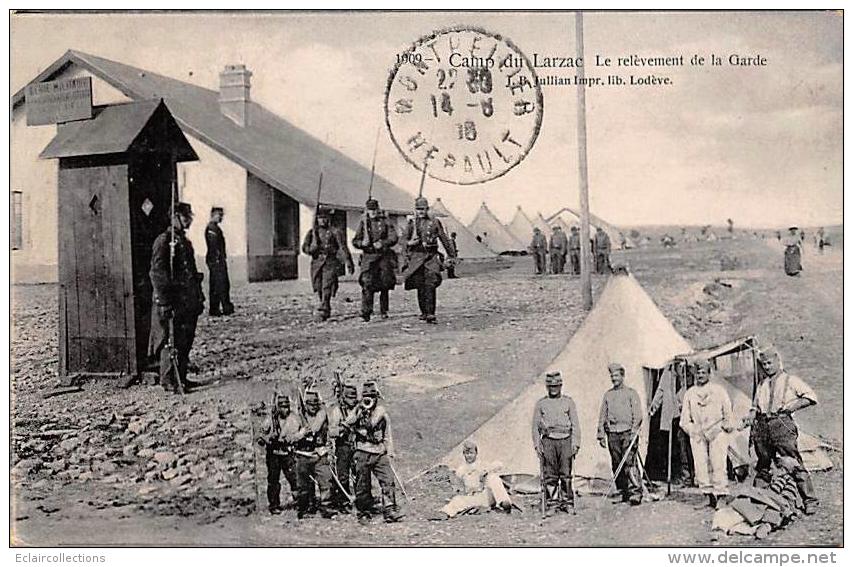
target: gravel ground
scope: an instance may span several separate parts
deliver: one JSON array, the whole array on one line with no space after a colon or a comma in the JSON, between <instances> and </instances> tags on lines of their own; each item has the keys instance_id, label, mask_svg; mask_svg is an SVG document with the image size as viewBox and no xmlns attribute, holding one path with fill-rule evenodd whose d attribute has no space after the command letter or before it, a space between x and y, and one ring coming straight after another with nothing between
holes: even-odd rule
<instances>
[{"instance_id":1,"label":"gravel ground","mask_svg":"<svg viewBox=\"0 0 853 567\"><path fill-rule=\"evenodd\" d=\"M701 496L686 492L636 508L616 507L594 495L580 498L578 516L539 520L535 500L521 500L524 514L486 514L438 523L421 519L448 498L447 472L439 469L408 485L407 518L402 524L360 527L352 517L297 522L292 511L275 518L266 513L262 494L265 476L262 454L251 444L254 409L276 389L287 389L304 374L316 375L321 392L330 396L332 371L378 380L392 416L400 474L405 480L427 467L524 389L563 347L582 321L578 279L565 276L533 276L530 258L508 260L497 270L468 269L468 277L445 282L439 290L439 326L427 326L417 322L414 292L392 292L392 318L363 324L358 317L359 290L355 282L344 282L335 301L333 320L320 325L309 320L313 299L305 282L275 282L234 288L235 316L201 320L192 358L199 367L198 379L212 385L185 397L167 396L151 385L122 389L106 381L84 383L83 391L44 399L43 394L55 385L57 369L57 311L55 285L13 287L12 370L13 542L24 545L66 544L219 545L751 545L748 539L717 538L709 531L710 513L693 511ZM789 370L806 378L816 389L825 411L806 410L801 417L804 427L841 445L841 254L807 254L802 278L785 278L781 268L781 251L758 240L687 244L673 250L650 248L617 253L615 260L626 262L659 306L691 344L700 347L755 331L777 342ZM831 454L837 468L814 476L822 505L817 516L771 535L762 545L840 545L842 541L842 454ZM596 294L604 280L594 280Z\"/></svg>"}]
</instances>

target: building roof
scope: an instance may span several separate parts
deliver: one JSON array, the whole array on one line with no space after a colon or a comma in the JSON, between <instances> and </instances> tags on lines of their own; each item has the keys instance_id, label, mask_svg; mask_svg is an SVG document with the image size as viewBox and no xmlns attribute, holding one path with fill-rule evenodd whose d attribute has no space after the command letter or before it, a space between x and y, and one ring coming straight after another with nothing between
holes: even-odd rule
<instances>
[{"instance_id":1,"label":"building roof","mask_svg":"<svg viewBox=\"0 0 853 567\"><path fill-rule=\"evenodd\" d=\"M251 102L249 126L241 127L221 113L218 92L118 62L70 49L29 84L55 79L72 65L80 66L134 100L164 99L181 128L270 185L302 203L314 207L320 171L324 171L321 203L334 207L359 210L363 208L370 178L370 170L255 102ZM411 212L414 197L380 176L375 176L372 195L381 202L383 209L393 213ZM12 96L13 111L24 102L26 86Z\"/></svg>"},{"instance_id":2,"label":"building roof","mask_svg":"<svg viewBox=\"0 0 853 567\"><path fill-rule=\"evenodd\" d=\"M116 154L123 153L132 150L145 151L149 149L149 142L161 144L166 141L161 139L164 129L158 127L156 133L146 136L145 132L150 124L163 124L167 127L168 137L173 138L171 147L176 148L176 161L196 161L198 157L171 116L162 100L153 100L94 107L92 119L70 122L59 127L56 135L40 155L41 158L65 158L78 156Z\"/></svg>"}]
</instances>

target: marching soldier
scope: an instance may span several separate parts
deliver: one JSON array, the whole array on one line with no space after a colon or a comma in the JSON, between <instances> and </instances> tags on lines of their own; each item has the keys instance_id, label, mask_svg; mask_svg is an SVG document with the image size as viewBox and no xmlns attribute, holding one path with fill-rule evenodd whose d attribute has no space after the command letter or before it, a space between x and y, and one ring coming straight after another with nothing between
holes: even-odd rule
<instances>
[{"instance_id":1,"label":"marching soldier","mask_svg":"<svg viewBox=\"0 0 853 567\"><path fill-rule=\"evenodd\" d=\"M274 397L273 406L265 421L262 431L262 436L257 439L258 444L266 449L267 485L267 495L269 510L272 514L279 514L285 509L281 506L280 493L280 477L283 472L290 488L291 495L296 494L297 486L293 452L291 447L285 438L294 436L299 428L299 422L291 412L289 397L276 394Z\"/></svg>"},{"instance_id":2,"label":"marching soldier","mask_svg":"<svg viewBox=\"0 0 853 567\"><path fill-rule=\"evenodd\" d=\"M362 290L361 316L365 322L369 321L373 312L374 294L379 291L380 316L384 319L388 317L389 303L389 291L396 287L397 255L393 248L397 244L398 236L396 229L379 209L379 202L371 198L366 203L366 214L361 220L352 242L354 247L362 251L359 280Z\"/></svg>"},{"instance_id":3,"label":"marching soldier","mask_svg":"<svg viewBox=\"0 0 853 567\"><path fill-rule=\"evenodd\" d=\"M356 386L350 384L342 385L338 403L332 406L329 411L329 436L333 444L335 464L334 471L341 486L333 486L332 505L343 511L350 511L350 503L347 494L351 494L352 484L349 479L354 472L355 436L354 426L359 416L358 406L359 402Z\"/></svg>"},{"instance_id":4,"label":"marching soldier","mask_svg":"<svg viewBox=\"0 0 853 567\"><path fill-rule=\"evenodd\" d=\"M609 271L610 267L611 242L609 236L601 227L597 227L593 241L593 245L596 273L603 274Z\"/></svg>"},{"instance_id":5,"label":"marching soldier","mask_svg":"<svg viewBox=\"0 0 853 567\"><path fill-rule=\"evenodd\" d=\"M441 272L444 268L442 255L438 252L438 242L441 242L451 262L455 261L457 252L452 242L448 237L440 220L428 215L428 200L419 196L415 201L415 218L408 222L405 235L407 250L407 262L403 272L406 290L417 289L419 307L421 312L420 318L428 323L436 324L436 288L442 283Z\"/></svg>"},{"instance_id":6,"label":"marching soldier","mask_svg":"<svg viewBox=\"0 0 853 567\"><path fill-rule=\"evenodd\" d=\"M356 505L359 523L369 524L374 501L371 490L372 476L376 477L381 489L383 501L383 515L386 522L391 523L401 520L403 516L396 502L395 479L391 463L393 451L389 416L384 406L379 403L380 396L375 382L370 381L363 383L362 394L362 402L359 406L359 416L355 426L356 449L355 454L356 482Z\"/></svg>"},{"instance_id":7,"label":"marching soldier","mask_svg":"<svg viewBox=\"0 0 853 567\"><path fill-rule=\"evenodd\" d=\"M302 414L300 428L287 436L287 440L294 447L297 491L297 518L302 519L316 509L325 518L332 518L337 514L330 508L331 486L331 470L328 458L327 438L328 434L328 417L317 392L309 389L304 392L304 414ZM312 492L315 496L312 503Z\"/></svg>"},{"instance_id":8,"label":"marching soldier","mask_svg":"<svg viewBox=\"0 0 853 567\"><path fill-rule=\"evenodd\" d=\"M534 227L532 240L529 248L530 252L534 257L535 268L535 272L538 276L547 272L547 254L548 244L547 239L538 227Z\"/></svg>"},{"instance_id":9,"label":"marching soldier","mask_svg":"<svg viewBox=\"0 0 853 567\"><path fill-rule=\"evenodd\" d=\"M448 279L457 279L458 277L456 274L456 264L453 262L449 262L447 266L447 275ZM457 255L459 249L456 242L457 234L456 232L450 232L450 238L454 249L457 250Z\"/></svg>"},{"instance_id":10,"label":"marching soldier","mask_svg":"<svg viewBox=\"0 0 853 567\"><path fill-rule=\"evenodd\" d=\"M206 261L209 272L209 293L210 299L209 316L230 315L234 313L234 307L230 299L230 283L227 265L226 245L224 235L219 225L224 217L224 209L220 207L212 207L210 220L205 231L205 237L207 246Z\"/></svg>"},{"instance_id":11,"label":"marching soldier","mask_svg":"<svg viewBox=\"0 0 853 567\"><path fill-rule=\"evenodd\" d=\"M559 225L553 226L553 232L549 246L552 274L563 274L568 244L566 236Z\"/></svg>"},{"instance_id":12,"label":"marching soldier","mask_svg":"<svg viewBox=\"0 0 853 567\"><path fill-rule=\"evenodd\" d=\"M609 450L613 472L616 476L616 485L622 495L622 502L628 502L632 505L639 505L642 501L641 479L637 465L637 439L643 416L643 411L639 396L635 390L624 385L625 369L621 364L613 363L607 365L613 387L604 394L600 411L597 437L601 446ZM618 471L619 463L623 464L622 469Z\"/></svg>"},{"instance_id":13,"label":"marching soldier","mask_svg":"<svg viewBox=\"0 0 853 567\"><path fill-rule=\"evenodd\" d=\"M185 232L192 225L193 215L191 207L188 203L176 203L171 228L167 229L155 239L152 249L152 257L149 275L153 289L153 300L156 308L152 312L152 326L149 344L149 356L159 358L160 383L166 391L179 392L179 382L185 392L199 385L186 379L190 352L195 336L198 317L204 311L204 297L201 286L203 275L197 271L193 247ZM170 320L174 331L173 342L178 375L175 374L173 361L169 346Z\"/></svg>"},{"instance_id":14,"label":"marching soldier","mask_svg":"<svg viewBox=\"0 0 853 567\"><path fill-rule=\"evenodd\" d=\"M338 278L343 272L341 256L345 259L347 269L350 273L354 273L354 267L352 258L344 237L330 225L329 210L321 207L317 213L317 221L314 227L307 232L302 247L303 252L311 257L311 275L313 292L317 294L319 301L316 316L319 321L324 321L328 319L331 313L331 298L335 296L338 288Z\"/></svg>"},{"instance_id":15,"label":"marching soldier","mask_svg":"<svg viewBox=\"0 0 853 567\"><path fill-rule=\"evenodd\" d=\"M532 426L533 444L540 461L542 481L546 499L546 515L552 514L554 509L574 513L574 494L572 484L572 464L581 444L581 431L575 402L569 397L561 395L562 377L559 371L546 374L545 383L548 395L540 399L534 407Z\"/></svg>"},{"instance_id":16,"label":"marching soldier","mask_svg":"<svg viewBox=\"0 0 853 567\"><path fill-rule=\"evenodd\" d=\"M579 231L577 226L571 226L571 233L568 240L569 256L571 265L572 275L579 275L580 273L581 244Z\"/></svg>"},{"instance_id":17,"label":"marching soldier","mask_svg":"<svg viewBox=\"0 0 853 567\"><path fill-rule=\"evenodd\" d=\"M758 459L754 484L760 487L768 486L771 479L770 466L776 456L791 457L796 460L799 466L792 473L805 507L805 515L815 514L818 501L814 494L814 490L809 473L804 466L797 443L798 435L798 428L792 413L817 404L817 397L813 390L799 377L789 374L783 369L780 355L773 346L766 345L759 348L759 362L764 378L757 388L753 407L743 421L741 428L752 425L751 438Z\"/></svg>"}]
</instances>

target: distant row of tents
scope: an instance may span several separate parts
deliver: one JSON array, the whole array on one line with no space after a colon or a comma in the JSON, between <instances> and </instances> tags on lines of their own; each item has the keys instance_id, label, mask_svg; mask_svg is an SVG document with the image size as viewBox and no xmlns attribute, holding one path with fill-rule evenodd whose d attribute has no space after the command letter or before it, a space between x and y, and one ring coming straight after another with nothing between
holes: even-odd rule
<instances>
[{"instance_id":1,"label":"distant row of tents","mask_svg":"<svg viewBox=\"0 0 853 567\"><path fill-rule=\"evenodd\" d=\"M563 209L551 218L550 222L539 213L531 220L519 205L511 222L503 224L484 202L467 228L450 212L439 198L433 206L433 212L440 217L448 233L455 232L457 249L460 258L471 259L491 259L503 254L518 254L526 251L532 238L534 228L539 228L547 237L551 234L554 226L559 226L567 235L570 231L570 225L580 225L580 218L577 212L568 208ZM633 243L616 228L591 214L591 228L602 228L610 237L615 246L625 241L627 247L633 247Z\"/></svg>"}]
</instances>

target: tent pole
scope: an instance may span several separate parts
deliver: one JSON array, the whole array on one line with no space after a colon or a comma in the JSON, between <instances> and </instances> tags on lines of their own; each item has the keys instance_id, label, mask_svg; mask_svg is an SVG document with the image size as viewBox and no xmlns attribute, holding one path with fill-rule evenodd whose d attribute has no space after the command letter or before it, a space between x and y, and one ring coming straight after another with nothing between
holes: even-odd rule
<instances>
[{"instance_id":1,"label":"tent pole","mask_svg":"<svg viewBox=\"0 0 853 567\"><path fill-rule=\"evenodd\" d=\"M581 250L580 266L581 270L581 284L584 309L590 310L593 303L591 285L590 238L587 151L585 92L585 65L577 67L577 126L579 183L581 218L580 238ZM576 31L576 45L578 58L583 58L583 21L582 12L578 11L575 15Z\"/></svg>"},{"instance_id":2,"label":"tent pole","mask_svg":"<svg viewBox=\"0 0 853 567\"><path fill-rule=\"evenodd\" d=\"M671 484L672 462L672 453L673 431L673 427L671 422L670 427L668 433L668 448L667 471L667 496L671 496Z\"/></svg>"}]
</instances>

